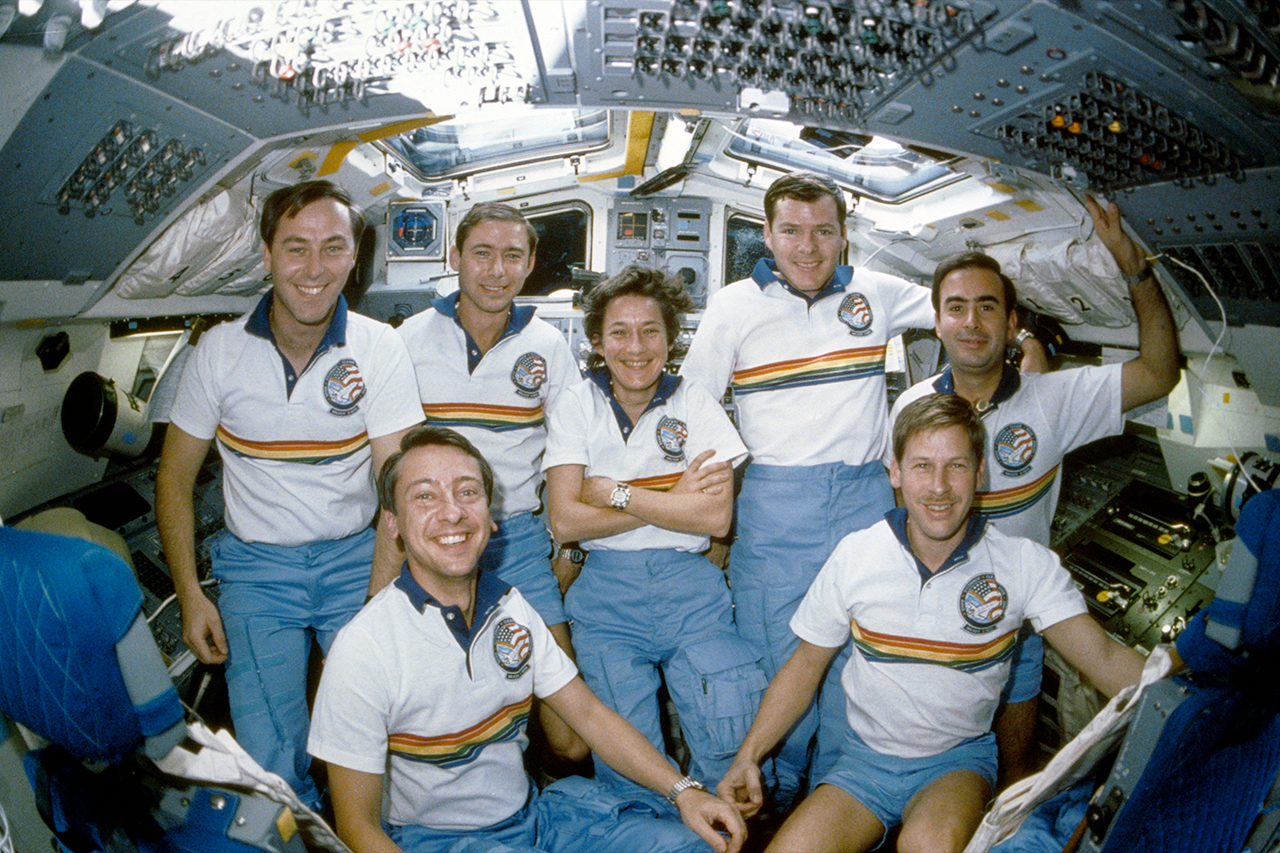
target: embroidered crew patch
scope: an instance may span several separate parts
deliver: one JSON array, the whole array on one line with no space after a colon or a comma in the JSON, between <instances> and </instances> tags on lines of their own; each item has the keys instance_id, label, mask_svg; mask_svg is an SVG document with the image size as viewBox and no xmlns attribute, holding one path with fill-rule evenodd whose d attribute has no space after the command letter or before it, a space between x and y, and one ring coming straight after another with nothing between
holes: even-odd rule
<instances>
[{"instance_id":1,"label":"embroidered crew patch","mask_svg":"<svg viewBox=\"0 0 1280 853\"><path fill-rule=\"evenodd\" d=\"M324 398L331 408L331 413L343 416L357 412L359 402L367 391L357 364L354 359L344 358L332 367L326 375L323 385Z\"/></svg>"},{"instance_id":2,"label":"embroidered crew patch","mask_svg":"<svg viewBox=\"0 0 1280 853\"><path fill-rule=\"evenodd\" d=\"M870 333L873 320L872 310L866 298L860 293L850 293L842 301L838 310L838 319L850 328L850 334L854 336L864 336Z\"/></svg>"},{"instance_id":3,"label":"embroidered crew patch","mask_svg":"<svg viewBox=\"0 0 1280 853\"><path fill-rule=\"evenodd\" d=\"M976 634L987 633L995 629L1004 616L1008 602L1007 592L997 581L993 573L985 573L970 580L961 591L959 603L960 613L965 622L964 631Z\"/></svg>"},{"instance_id":4,"label":"embroidered crew patch","mask_svg":"<svg viewBox=\"0 0 1280 853\"><path fill-rule=\"evenodd\" d=\"M506 678L510 680L518 679L528 671L532 648L531 636L527 628L509 617L505 617L496 626L494 634L494 656L497 663L506 674Z\"/></svg>"},{"instance_id":5,"label":"embroidered crew patch","mask_svg":"<svg viewBox=\"0 0 1280 853\"><path fill-rule=\"evenodd\" d=\"M547 374L547 367L546 360L536 352L528 352L516 359L510 378L516 387L517 394L527 398L537 397L540 388L546 380Z\"/></svg>"},{"instance_id":6,"label":"embroidered crew patch","mask_svg":"<svg viewBox=\"0 0 1280 853\"><path fill-rule=\"evenodd\" d=\"M688 437L687 425L683 421L667 416L663 416L657 425L656 434L657 443L664 454L665 461L678 462L684 460L685 456L684 447Z\"/></svg>"},{"instance_id":7,"label":"embroidered crew patch","mask_svg":"<svg viewBox=\"0 0 1280 853\"><path fill-rule=\"evenodd\" d=\"M1017 477L1027 473L1030 469L1037 449L1038 441L1034 432L1028 425L1021 423L1012 423L1003 427L995 437L993 447L996 459L1006 476Z\"/></svg>"}]
</instances>

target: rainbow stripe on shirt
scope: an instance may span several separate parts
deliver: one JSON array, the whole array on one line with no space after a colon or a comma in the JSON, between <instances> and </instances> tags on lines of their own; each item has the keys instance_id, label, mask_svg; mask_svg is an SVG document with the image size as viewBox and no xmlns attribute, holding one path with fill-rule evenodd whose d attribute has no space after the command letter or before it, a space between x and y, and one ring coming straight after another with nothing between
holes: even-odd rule
<instances>
[{"instance_id":1,"label":"rainbow stripe on shirt","mask_svg":"<svg viewBox=\"0 0 1280 853\"><path fill-rule=\"evenodd\" d=\"M1009 489L975 492L974 508L992 518L1000 518L1012 516L1024 511L1042 499L1051 489L1060 466L1055 464L1052 469L1036 480L1024 483Z\"/></svg>"},{"instance_id":2,"label":"rainbow stripe on shirt","mask_svg":"<svg viewBox=\"0 0 1280 853\"><path fill-rule=\"evenodd\" d=\"M216 432L217 439L222 446L238 457L254 459L318 465L339 461L365 449L369 443L367 432L362 432L349 438L332 441L312 441L294 440L272 441L253 441L235 436L220 425Z\"/></svg>"},{"instance_id":3,"label":"rainbow stripe on shirt","mask_svg":"<svg viewBox=\"0 0 1280 853\"><path fill-rule=\"evenodd\" d=\"M471 427L499 432L540 427L546 422L542 406L528 407L501 406L473 403L443 403L439 404L422 404L423 412L429 422L453 428L462 427Z\"/></svg>"},{"instance_id":4,"label":"rainbow stripe on shirt","mask_svg":"<svg viewBox=\"0 0 1280 853\"><path fill-rule=\"evenodd\" d=\"M669 491L679 480L683 474L682 470L678 472L642 478L627 480L629 485L662 492Z\"/></svg>"},{"instance_id":5,"label":"rainbow stripe on shirt","mask_svg":"<svg viewBox=\"0 0 1280 853\"><path fill-rule=\"evenodd\" d=\"M884 374L886 345L840 350L822 355L767 364L734 372L730 385L736 395L832 383L880 375Z\"/></svg>"},{"instance_id":6,"label":"rainbow stripe on shirt","mask_svg":"<svg viewBox=\"0 0 1280 853\"><path fill-rule=\"evenodd\" d=\"M390 734L388 741L391 754L408 760L432 764L445 768L451 768L471 762L483 748L492 744L514 740L525 730L534 697L530 696L498 710L495 714L460 732L433 736L422 736L406 733Z\"/></svg>"},{"instance_id":7,"label":"rainbow stripe on shirt","mask_svg":"<svg viewBox=\"0 0 1280 853\"><path fill-rule=\"evenodd\" d=\"M971 672L987 668L1008 659L1013 654L1018 632L1012 631L983 643L970 644L949 642L881 633L864 627L850 619L851 633L854 644L868 661L883 663L927 663L943 665L960 671Z\"/></svg>"}]
</instances>

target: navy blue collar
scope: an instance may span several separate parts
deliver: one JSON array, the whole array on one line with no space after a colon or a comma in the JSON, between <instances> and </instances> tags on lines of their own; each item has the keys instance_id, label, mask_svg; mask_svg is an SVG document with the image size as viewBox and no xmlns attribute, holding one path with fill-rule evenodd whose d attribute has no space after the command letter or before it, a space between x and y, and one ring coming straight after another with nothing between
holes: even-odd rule
<instances>
[{"instance_id":1,"label":"navy blue collar","mask_svg":"<svg viewBox=\"0 0 1280 853\"><path fill-rule=\"evenodd\" d=\"M270 312L273 301L273 290L268 290L250 315L245 327L247 332L270 342L280 355L285 378L287 395L291 395L300 374L295 373L292 365L280 350L270 326ZM308 360L303 372L322 354L332 347L344 346L347 323L348 306L344 296L339 294L331 320L322 338Z\"/></svg>"},{"instance_id":2,"label":"navy blue collar","mask_svg":"<svg viewBox=\"0 0 1280 853\"><path fill-rule=\"evenodd\" d=\"M468 360L468 374L473 373L483 357L479 347L463 325L458 313L457 306L461 291L440 297L432 302L432 306L443 315L450 317L464 333ZM497 342L515 335L522 331L534 317L536 309L532 306L522 306L512 303L507 325Z\"/></svg>"},{"instance_id":3,"label":"navy blue collar","mask_svg":"<svg viewBox=\"0 0 1280 853\"><path fill-rule=\"evenodd\" d=\"M610 373L605 365L587 370L587 375L604 393L611 406L624 440L628 439L635 426L613 394ZM660 375L654 394L641 415L666 403L674 394L682 382L682 377L663 371Z\"/></svg>"},{"instance_id":4,"label":"navy blue collar","mask_svg":"<svg viewBox=\"0 0 1280 853\"><path fill-rule=\"evenodd\" d=\"M345 346L345 334L347 326L348 306L344 296L340 293L329 325L317 348L316 353L323 352L331 346ZM269 290L258 303L246 323L246 331L269 341L274 345L276 341L270 326L270 312L273 301L273 291Z\"/></svg>"},{"instance_id":5,"label":"navy blue collar","mask_svg":"<svg viewBox=\"0 0 1280 853\"><path fill-rule=\"evenodd\" d=\"M402 566L401 572L394 582L395 587L407 596L412 606L424 615L428 606L434 607L441 612L442 617L463 650L469 650L474 630L482 627L511 587L500 580L496 575L482 571L478 572L475 594L475 614L470 628L466 623L465 616L458 606L445 607L425 590L412 575L406 561Z\"/></svg>"},{"instance_id":6,"label":"navy blue collar","mask_svg":"<svg viewBox=\"0 0 1280 853\"><path fill-rule=\"evenodd\" d=\"M983 409L980 414L984 415L993 410L1019 390L1021 382L1021 371L1006 362L1003 366L1001 378L996 390L991 399L987 408ZM936 392L951 394L955 394L952 369L949 365L933 382L933 387Z\"/></svg>"},{"instance_id":7,"label":"navy blue collar","mask_svg":"<svg viewBox=\"0 0 1280 853\"><path fill-rule=\"evenodd\" d=\"M768 284L776 282L789 292L803 299L810 305L827 296L843 292L852 279L853 268L849 266L838 266L831 280L827 282L821 290L812 296L797 289L780 277L777 272L776 262L770 258L761 258L754 267L751 277L762 290L766 288Z\"/></svg>"},{"instance_id":8,"label":"navy blue collar","mask_svg":"<svg viewBox=\"0 0 1280 853\"><path fill-rule=\"evenodd\" d=\"M966 531L961 541L936 572L931 572L914 553L909 540L907 529L908 514L905 507L895 507L887 512L885 517L890 527L902 545L912 555L923 583L956 565L967 562L969 551L981 538L985 531L986 517L979 512L971 512Z\"/></svg>"}]
</instances>

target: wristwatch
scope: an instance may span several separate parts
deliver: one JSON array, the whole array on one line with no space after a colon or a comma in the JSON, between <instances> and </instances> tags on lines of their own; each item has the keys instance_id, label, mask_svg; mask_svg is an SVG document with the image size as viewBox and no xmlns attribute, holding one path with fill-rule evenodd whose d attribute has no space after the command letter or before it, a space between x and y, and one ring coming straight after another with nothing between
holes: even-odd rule
<instances>
[{"instance_id":1,"label":"wristwatch","mask_svg":"<svg viewBox=\"0 0 1280 853\"><path fill-rule=\"evenodd\" d=\"M1017 348L1021 350L1028 339L1035 337L1033 333L1026 329L1020 329L1016 335L1014 341Z\"/></svg>"},{"instance_id":2,"label":"wristwatch","mask_svg":"<svg viewBox=\"0 0 1280 853\"><path fill-rule=\"evenodd\" d=\"M1152 275L1152 268L1150 263L1144 263L1143 268L1137 273L1132 274L1121 271L1121 276L1128 286L1136 286Z\"/></svg>"},{"instance_id":3,"label":"wristwatch","mask_svg":"<svg viewBox=\"0 0 1280 853\"><path fill-rule=\"evenodd\" d=\"M631 491L629 485L625 483L618 483L612 493L610 499L610 504L612 508L620 511L625 510L629 503L631 496Z\"/></svg>"},{"instance_id":4,"label":"wristwatch","mask_svg":"<svg viewBox=\"0 0 1280 853\"><path fill-rule=\"evenodd\" d=\"M676 801L679 794L688 789L692 788L706 792L708 791L705 785L701 782L688 775L686 775L675 783L669 792L667 793L666 798L672 805L676 805Z\"/></svg>"}]
</instances>

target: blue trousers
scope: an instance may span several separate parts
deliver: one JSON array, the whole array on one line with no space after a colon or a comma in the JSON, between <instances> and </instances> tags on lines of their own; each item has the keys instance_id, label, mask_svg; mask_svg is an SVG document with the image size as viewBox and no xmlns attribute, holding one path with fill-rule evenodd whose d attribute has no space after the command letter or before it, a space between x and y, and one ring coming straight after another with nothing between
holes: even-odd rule
<instances>
[{"instance_id":1,"label":"blue trousers","mask_svg":"<svg viewBox=\"0 0 1280 853\"><path fill-rule=\"evenodd\" d=\"M309 775L310 758L306 751L309 716L306 699L307 663L313 637L326 654L339 629L360 609L367 594L375 532L370 529L345 538L290 547L244 542L226 532L211 547L213 573L221 582L218 605L229 647L226 675L231 714L238 743L266 769L284 777L305 804L319 804L319 792Z\"/></svg>"},{"instance_id":2,"label":"blue trousers","mask_svg":"<svg viewBox=\"0 0 1280 853\"><path fill-rule=\"evenodd\" d=\"M438 830L416 826L388 827L388 834L405 853L623 853L705 853L709 845L677 819L657 815L646 801L629 800L603 783L575 776L555 781L540 793L534 792L526 806L510 818L485 829L469 831Z\"/></svg>"},{"instance_id":3,"label":"blue trousers","mask_svg":"<svg viewBox=\"0 0 1280 853\"><path fill-rule=\"evenodd\" d=\"M791 467L752 464L747 467L737 505L737 537L731 548L730 580L738 630L759 652L770 680L800 645L788 622L837 543L848 534L878 522L895 503L884 467L876 461L858 467L838 463ZM785 810L802 795L806 778L820 779L836 760L847 723L844 692L838 677L851 651L847 642L831 665L820 691L817 713L811 707L780 744L773 761L776 788L772 791L774 807ZM810 772L810 742L817 731L817 752Z\"/></svg>"},{"instance_id":4,"label":"blue trousers","mask_svg":"<svg viewBox=\"0 0 1280 853\"><path fill-rule=\"evenodd\" d=\"M552 549L550 536L541 519L531 513L519 513L498 522L498 530L493 533L480 559L481 570L495 572L504 582L516 588L550 627L567 621L558 582L551 568L550 558Z\"/></svg>"},{"instance_id":5,"label":"blue trousers","mask_svg":"<svg viewBox=\"0 0 1280 853\"><path fill-rule=\"evenodd\" d=\"M648 550L631 552L591 551L581 574L566 596L566 608L573 619L578 665L587 684L603 702L632 723L662 753L664 746L657 695L660 669L677 712L691 757L690 774L713 788L727 770L752 721L767 683L757 652L739 636L733 624L730 598L722 571L700 555L668 550ZM597 760L595 776L638 795L653 796Z\"/></svg>"}]
</instances>

